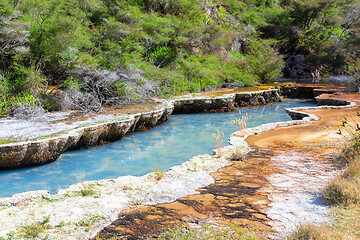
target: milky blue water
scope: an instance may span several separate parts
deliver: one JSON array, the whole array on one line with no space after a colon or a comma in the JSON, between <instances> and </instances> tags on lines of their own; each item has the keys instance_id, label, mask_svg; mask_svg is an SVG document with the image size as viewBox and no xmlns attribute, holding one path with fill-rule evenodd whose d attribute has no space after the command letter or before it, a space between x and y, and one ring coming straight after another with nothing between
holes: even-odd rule
<instances>
[{"instance_id":1,"label":"milky blue water","mask_svg":"<svg viewBox=\"0 0 360 240\"><path fill-rule=\"evenodd\" d=\"M233 120L240 115L238 110L231 113L171 115L169 121L146 132L137 133L125 137L121 140L104 146L100 146L85 150L66 152L55 162L41 166L21 169L0 171L0 197L12 196L17 193L35 190L49 190L53 194L59 189L67 187L72 184L83 181L117 177L128 175L143 175L153 171L158 167L162 171L186 161L196 155L210 153L216 146L212 135L218 130L224 133L224 145L228 144L227 139L236 129ZM313 106L317 104L302 100L286 99L280 103L274 103L264 106L240 108L242 114L248 113L248 127L254 127L265 123L291 120L284 110L290 107Z\"/></svg>"}]
</instances>

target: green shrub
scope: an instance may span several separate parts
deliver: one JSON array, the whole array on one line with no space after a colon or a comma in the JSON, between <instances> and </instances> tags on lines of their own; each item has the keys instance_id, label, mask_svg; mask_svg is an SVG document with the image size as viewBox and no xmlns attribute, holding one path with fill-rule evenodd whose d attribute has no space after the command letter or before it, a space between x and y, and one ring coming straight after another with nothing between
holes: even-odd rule
<instances>
[{"instance_id":1,"label":"green shrub","mask_svg":"<svg viewBox=\"0 0 360 240\"><path fill-rule=\"evenodd\" d=\"M174 47L158 45L149 49L146 58L148 61L157 67L161 68L166 66L170 64L176 59L177 53L176 49Z\"/></svg>"},{"instance_id":2,"label":"green shrub","mask_svg":"<svg viewBox=\"0 0 360 240\"><path fill-rule=\"evenodd\" d=\"M2 96L0 99L0 117L7 113L8 111L8 103Z\"/></svg>"},{"instance_id":3,"label":"green shrub","mask_svg":"<svg viewBox=\"0 0 360 240\"><path fill-rule=\"evenodd\" d=\"M84 67L91 69L114 71L119 68L138 68L147 73L150 80L163 87L164 94L192 92L230 82L236 82L242 85L251 85L259 81L270 81L281 75L282 58L278 54L273 39L279 41L279 49L287 54L304 50L311 64L324 66L333 71L344 71L345 60L357 56L359 33L358 29L359 25L355 12L360 8L357 1L341 1L311 0L298 1L250 0L245 1L227 0L220 1L162 0L115 0L107 1L95 0L87 1L65 0L35 0L17 1L1 1L0 6L0 71L9 71L7 78L9 93L0 99L0 111L5 113L9 95L20 95L25 92L37 97L42 94L42 89L47 85L61 85L78 68ZM54 109L53 103L43 103L50 109ZM229 51L231 60L227 59Z\"/></svg>"},{"instance_id":4,"label":"green shrub","mask_svg":"<svg viewBox=\"0 0 360 240\"><path fill-rule=\"evenodd\" d=\"M5 74L2 74L0 71L0 117L5 114L6 114L8 110L9 104L7 99L9 94L9 88L8 84L9 84L7 79L5 76Z\"/></svg>"},{"instance_id":5,"label":"green shrub","mask_svg":"<svg viewBox=\"0 0 360 240\"><path fill-rule=\"evenodd\" d=\"M42 90L41 84L45 81L42 77L38 76L36 71L32 71L21 67L19 71L14 73L4 72L0 72L0 116L7 114L11 111L18 108L26 105L33 107L41 107L41 102L39 98L38 99L39 95ZM13 77L18 77L23 76L18 79L14 79Z\"/></svg>"},{"instance_id":6,"label":"green shrub","mask_svg":"<svg viewBox=\"0 0 360 240\"><path fill-rule=\"evenodd\" d=\"M260 78L262 82L267 82L275 79L276 78L281 76L281 73L284 62L281 57L271 46L269 42L264 40L258 39L251 39L249 45L250 49L250 53L247 57L248 63L252 70L254 74Z\"/></svg>"}]
</instances>

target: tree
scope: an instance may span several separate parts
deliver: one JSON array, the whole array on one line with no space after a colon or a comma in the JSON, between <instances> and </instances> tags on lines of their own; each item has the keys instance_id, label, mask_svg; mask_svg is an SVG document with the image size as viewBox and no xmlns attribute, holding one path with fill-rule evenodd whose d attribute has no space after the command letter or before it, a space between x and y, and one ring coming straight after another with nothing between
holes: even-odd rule
<instances>
[{"instance_id":1,"label":"tree","mask_svg":"<svg viewBox=\"0 0 360 240\"><path fill-rule=\"evenodd\" d=\"M63 1L57 0L29 0L21 5L21 9L24 14L24 20L30 19L30 29L29 44L31 53L29 61L29 66L33 66L35 70L42 70L49 77L54 79L66 77L66 72L79 57L79 52L85 48L90 48L92 45L91 40L91 34L88 30L88 22L84 14L75 3L70 0Z\"/></svg>"}]
</instances>

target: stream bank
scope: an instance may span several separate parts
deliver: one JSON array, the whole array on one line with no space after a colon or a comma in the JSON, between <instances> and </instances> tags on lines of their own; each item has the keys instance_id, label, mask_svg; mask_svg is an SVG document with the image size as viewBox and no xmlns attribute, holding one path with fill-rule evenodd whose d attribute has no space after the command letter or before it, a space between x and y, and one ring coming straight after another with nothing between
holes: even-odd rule
<instances>
[{"instance_id":1,"label":"stream bank","mask_svg":"<svg viewBox=\"0 0 360 240\"><path fill-rule=\"evenodd\" d=\"M145 131L165 122L171 114L192 113L219 112L225 112L234 111L235 107L240 106L249 106L262 105L273 102L282 101L277 89L273 89L254 92L236 93L211 98L207 97L199 97L181 98L173 100L156 100L160 103L151 111L125 115L114 115L105 119L95 118L95 122L88 122L75 125L72 122L73 129L66 129L59 132L54 131L49 137L44 131L43 135L37 136L38 140L1 144L0 147L0 170L36 166L41 165L55 161L65 151L82 149L119 140L125 136L137 132ZM56 119L57 124L60 120ZM2 124L6 124L5 120Z\"/></svg>"},{"instance_id":2,"label":"stream bank","mask_svg":"<svg viewBox=\"0 0 360 240\"><path fill-rule=\"evenodd\" d=\"M60 192L58 196L60 199L56 197L50 196L44 191L43 195L42 196L40 195L32 197L29 195L24 195L22 198L19 194L19 196L17 196L18 200L12 199L13 200L9 199L4 201L3 200L1 205L3 209L1 210L11 212L12 210L10 209L16 209L16 207L20 207L24 208L25 211L29 210L30 211L29 207L34 204L40 203L39 200L44 199L43 201L48 201L48 200L45 199L50 199L51 202L54 201L53 205L55 206L57 201L69 203L73 201L75 201L82 205L91 206L95 207L95 209L103 209L107 203L113 202L116 205L121 209L122 203L114 200L118 199L118 197L110 197L109 195L110 198L106 200L102 196L107 196L107 192L109 191L105 186L110 184L111 186L112 182L111 180L103 180L105 181L100 181L96 183L91 183L77 184L77 186L73 186L65 191ZM221 163L221 160L219 163L219 159L214 159L216 164L213 166L215 167L207 168L206 169L203 176L203 181L198 181L198 180L198 178L190 177L189 179L187 178L182 182L186 187L189 183L189 180L193 181L197 181L202 185L204 186L212 182L211 178L204 177L208 175L208 171L215 171L220 167L226 165L226 163L225 162ZM156 199L160 200L161 199L166 202L169 201L174 201L168 198L167 199L168 193L166 193L166 189L164 193L159 193L156 189L160 188L156 187L155 192L149 191L153 193L149 195L148 194L147 190L145 191L147 196L146 197L150 203L154 201ZM101 191L101 198L100 199L97 195L93 197L89 196L90 197L86 197L76 196L77 192L82 192L82 190L87 190L87 186L91 186L96 187L97 191ZM113 191L117 192L120 188L123 190L119 192L122 193L125 189L125 193L126 191L133 192L134 190L137 191L137 186L136 189L130 189L133 188L133 187L125 182L117 182L113 180L115 185L111 187ZM189 173L187 169L191 169L195 166L199 166L201 171L202 166L200 165L207 161L211 160L210 156L205 158L207 159L206 161L204 157L196 158L197 160L196 164L193 164L193 162L187 163L184 165L184 169L187 174ZM264 213L260 212L259 215L245 214L242 219L242 224L246 223L249 219L254 218L260 217ZM234 215L233 215L235 219L240 218L241 218L241 211L245 209L239 205L234 205L235 207ZM261 131L266 130L268 130L273 129L279 126L284 126L288 125L288 123L284 124L269 124ZM78 215L81 208L72 206L72 207L68 206L65 208L70 209L76 209L77 213ZM93 219L97 216L94 214L99 213L99 211L95 211L94 213L93 211L94 216L90 215L88 217L89 222L92 218ZM147 175L149 176L144 176L144 180L148 181L155 176L151 175ZM170 189L172 185L169 183L171 182L163 181L159 181L163 184L160 185L166 184L165 185L169 184ZM296 124L305 123L302 121L294 121L290 124ZM99 222L100 224L104 224L103 220L99 217L104 217L98 215L97 219L99 219L100 218ZM137 182L141 179L129 179L129 182ZM158 186L160 184L155 181L151 181L154 186ZM260 136L260 129L254 129L254 133L258 133ZM190 218L191 222L196 222L196 214L195 217ZM254 191L246 192L247 191L243 192L249 195L253 194ZM218 187L218 192L222 189L226 188L226 186L221 186L223 187ZM123 195L125 196L119 197L124 200L128 199L127 198L127 195ZM244 190L244 186L241 186L241 180L240 182L240 186L243 190L240 189L239 192L243 191ZM97 201L100 200L100 205L96 207L95 206ZM230 187L228 189L230 193L233 189L234 188ZM42 215L40 214L36 217L41 219ZM22 207L22 203L26 205L26 208ZM237 181L234 175L230 178L233 179L233 178ZM249 188L250 187L245 185L245 190ZM156 196L156 198L152 199L151 200L152 196ZM308 119L304 122L307 122L311 121ZM107 207L113 206L113 204L111 204ZM87 221L86 218L85 219L80 221ZM249 184L254 181L252 179ZM75 218L76 218L76 214L73 214ZM159 228L159 226L155 226L155 228ZM200 195L199 199L203 198ZM186 216L184 216L183 219L186 219ZM176 186L181 186L178 184L176 184ZM261 201L257 203L260 205ZM9 206L13 206L14 207L9 208ZM202 176L202 172L201 174L198 176ZM139 188L138 191L142 191ZM244 204L247 206L250 204ZM261 205L259 209L263 209L261 207ZM46 210L44 208L44 214ZM67 223L65 224L70 224L71 226L71 223ZM213 190L210 191L215 193ZM220 194L217 194L221 196L221 191ZM265 221L266 222L266 219L262 219ZM95 199L99 199L97 200L95 202ZM265 204L266 205L267 204L263 202L263 204ZM75 230L77 231L76 233L80 230ZM231 201L231 198L228 199ZM261 177L261 174L257 174L260 175ZM45 205L45 203L42 204ZM88 233L91 234L91 232ZM225 164L223 165L220 164ZM171 176L170 179L171 181ZM182 195L177 195L180 196Z\"/></svg>"}]
</instances>

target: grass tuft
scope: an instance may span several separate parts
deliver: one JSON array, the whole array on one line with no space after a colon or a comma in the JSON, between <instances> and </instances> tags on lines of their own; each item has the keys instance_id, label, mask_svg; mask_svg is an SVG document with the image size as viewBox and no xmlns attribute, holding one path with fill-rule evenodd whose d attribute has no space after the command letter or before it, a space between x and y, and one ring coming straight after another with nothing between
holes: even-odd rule
<instances>
[{"instance_id":1,"label":"grass tuft","mask_svg":"<svg viewBox=\"0 0 360 240\"><path fill-rule=\"evenodd\" d=\"M78 195L83 197L90 196L96 196L100 195L100 192L97 190L95 188L92 184L82 183L82 189L81 189L78 191L74 191L74 193Z\"/></svg>"},{"instance_id":2,"label":"grass tuft","mask_svg":"<svg viewBox=\"0 0 360 240\"><path fill-rule=\"evenodd\" d=\"M243 229L233 224L227 225L221 227L209 225L207 224L203 226L197 227L188 227L184 224L180 225L177 225L173 227L165 229L163 231L158 237L159 240L181 240L185 239L190 240L202 240L215 239L238 240L242 239L251 240L263 239L259 234L250 229Z\"/></svg>"},{"instance_id":3,"label":"grass tuft","mask_svg":"<svg viewBox=\"0 0 360 240\"><path fill-rule=\"evenodd\" d=\"M320 229L322 228L311 224L300 224L292 234L290 235L288 239L294 240L296 239L300 240L315 239L320 239L321 233Z\"/></svg>"},{"instance_id":4,"label":"grass tuft","mask_svg":"<svg viewBox=\"0 0 360 240\"><path fill-rule=\"evenodd\" d=\"M156 170L154 174L155 174L154 179L155 177L155 180L159 181L160 180L164 177L165 171L161 171L157 166L156 169Z\"/></svg>"},{"instance_id":5,"label":"grass tuft","mask_svg":"<svg viewBox=\"0 0 360 240\"><path fill-rule=\"evenodd\" d=\"M217 134L212 134L212 135L214 138L214 142L216 143L217 151L217 155L218 157L222 157L222 153L223 143L222 137L224 137L224 133L223 132L219 132L219 130L217 130Z\"/></svg>"},{"instance_id":6,"label":"grass tuft","mask_svg":"<svg viewBox=\"0 0 360 240\"><path fill-rule=\"evenodd\" d=\"M327 225L323 225L319 226L312 224L307 223L303 224L300 224L297 228L287 239L290 240L337 240L352 239L345 233L338 231L332 227Z\"/></svg>"},{"instance_id":7,"label":"grass tuft","mask_svg":"<svg viewBox=\"0 0 360 240\"><path fill-rule=\"evenodd\" d=\"M241 147L235 147L233 151L231 152L230 159L232 161L244 161L246 155Z\"/></svg>"},{"instance_id":8,"label":"grass tuft","mask_svg":"<svg viewBox=\"0 0 360 240\"><path fill-rule=\"evenodd\" d=\"M235 125L237 130L241 135L242 136L246 134L247 130L247 125L248 117L247 113L244 115L243 116L240 110L239 112L239 116L240 114L239 118L235 117L235 121L234 119L233 122Z\"/></svg>"},{"instance_id":9,"label":"grass tuft","mask_svg":"<svg viewBox=\"0 0 360 240\"><path fill-rule=\"evenodd\" d=\"M13 143L20 142L20 140L10 139L0 139L0 145L5 144Z\"/></svg>"},{"instance_id":10,"label":"grass tuft","mask_svg":"<svg viewBox=\"0 0 360 240\"><path fill-rule=\"evenodd\" d=\"M43 217L43 221L29 224L29 225L20 226L18 229L18 233L17 233L20 238L31 239L36 238L42 233L46 230L51 228L51 225L48 224L50 220L50 215Z\"/></svg>"},{"instance_id":11,"label":"grass tuft","mask_svg":"<svg viewBox=\"0 0 360 240\"><path fill-rule=\"evenodd\" d=\"M91 226L103 219L105 218L103 216L95 215L90 218L85 220L81 220L78 222L74 223L75 226L80 227L84 227L84 229L87 233L88 232L91 230Z\"/></svg>"},{"instance_id":12,"label":"grass tuft","mask_svg":"<svg viewBox=\"0 0 360 240\"><path fill-rule=\"evenodd\" d=\"M335 178L323 189L322 193L326 203L332 205L338 205L342 204L346 205L351 204L356 204L360 203L360 179L348 171L350 167L341 175ZM357 164L360 164L360 160L356 160ZM356 168L360 168L357 165ZM348 176L347 174L352 174Z\"/></svg>"}]
</instances>

